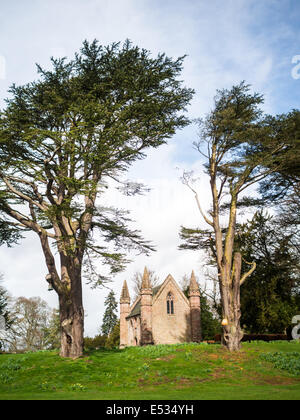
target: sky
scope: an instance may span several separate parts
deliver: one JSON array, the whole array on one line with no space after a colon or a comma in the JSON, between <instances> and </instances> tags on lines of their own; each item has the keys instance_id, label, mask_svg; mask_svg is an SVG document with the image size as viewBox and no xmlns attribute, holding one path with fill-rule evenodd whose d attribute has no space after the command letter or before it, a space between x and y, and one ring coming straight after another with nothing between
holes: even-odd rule
<instances>
[{"instance_id":1,"label":"sky","mask_svg":"<svg viewBox=\"0 0 300 420\"><path fill-rule=\"evenodd\" d=\"M217 89L228 88L244 80L265 97L263 108L266 113L274 114L283 113L299 107L300 71L300 4L299 0L119 0L15 0L11 2L1 0L0 17L0 109L5 106L4 99L9 96L8 89L14 82L18 85L35 80L37 76L35 63L49 68L51 56L73 58L74 53L79 50L84 40L98 39L102 45L129 39L135 44L152 52L153 57L162 52L173 58L186 55L182 77L185 86L195 89L196 93L188 109L188 114L191 119L202 117L210 110ZM204 208L209 208L210 200L207 180L201 173L202 161L192 145L197 138L197 130L194 124L176 133L167 144L154 151L149 151L145 160L134 163L126 178L142 181L152 189L144 196L125 198L110 190L106 197L107 203L131 210L132 217L136 222L135 226L156 246L157 251L149 257L131 255L132 261L124 272L118 275L109 285L115 292L118 300L124 278L132 286L131 280L135 272L142 272L145 265L156 272L162 282L169 273L178 281L194 269L200 281L204 282L206 266L204 254L190 251L178 251L180 226L204 226L199 215L193 195L180 181L182 170L194 170L201 175L197 188ZM44 299L53 307L58 306L56 293L47 291L47 285L44 279L47 271L39 245L34 234L30 234L17 247L0 249L0 271L4 276L4 285L13 296L39 296ZM94 290L84 283L85 334L92 336L99 332L103 314L104 300L109 290L105 288Z\"/></svg>"}]
</instances>

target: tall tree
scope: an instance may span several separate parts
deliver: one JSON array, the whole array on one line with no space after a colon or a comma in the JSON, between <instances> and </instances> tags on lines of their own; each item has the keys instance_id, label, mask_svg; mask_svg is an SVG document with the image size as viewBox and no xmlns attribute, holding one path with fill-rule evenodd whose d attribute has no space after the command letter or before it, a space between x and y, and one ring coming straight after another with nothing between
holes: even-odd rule
<instances>
[{"instance_id":1,"label":"tall tree","mask_svg":"<svg viewBox=\"0 0 300 420\"><path fill-rule=\"evenodd\" d=\"M46 348L51 350L55 350L59 349L60 345L60 320L59 313L58 309L53 309L51 313L49 313L49 316L48 321L43 330Z\"/></svg>"},{"instance_id":2,"label":"tall tree","mask_svg":"<svg viewBox=\"0 0 300 420\"><path fill-rule=\"evenodd\" d=\"M104 48L96 40L91 43L85 41L79 53L69 62L64 59L52 59L52 70L45 70L38 66L39 80L23 86L12 86L6 108L0 113L0 229L4 225L3 234L11 240L24 231L33 231L37 236L43 251L48 272L47 279L58 295L59 301L61 333L61 357L79 357L83 351L84 310L82 300L82 268L87 269L86 274L94 285L98 285L123 269L128 261L124 253L131 249L148 254L154 248L140 236L140 232L131 228L128 213L123 210L104 206L102 197L114 180L127 195L144 191L141 185L124 180L123 175L132 163L145 157L145 151L150 148L156 148L165 143L176 131L190 123L182 112L193 96L193 91L184 87L178 77L182 70L184 57L173 60L162 54L153 59L149 52L134 46L128 40L121 46L118 42ZM103 263L100 273L96 270L93 256ZM59 255L56 261L51 246L53 242Z\"/></svg>"},{"instance_id":3,"label":"tall tree","mask_svg":"<svg viewBox=\"0 0 300 420\"><path fill-rule=\"evenodd\" d=\"M101 330L104 335L108 336L112 331L118 320L117 313L117 309L118 305L115 297L115 293L111 290L105 300L105 310L103 318Z\"/></svg>"},{"instance_id":4,"label":"tall tree","mask_svg":"<svg viewBox=\"0 0 300 420\"><path fill-rule=\"evenodd\" d=\"M51 323L53 315L53 312L46 302L38 297L27 298L23 297L19 297L12 300L10 307L11 314L14 321L12 326L5 335L5 341L10 351L16 352L19 351L33 351L42 350L50 348L52 343L49 340L48 332L47 331Z\"/></svg>"},{"instance_id":5,"label":"tall tree","mask_svg":"<svg viewBox=\"0 0 300 420\"><path fill-rule=\"evenodd\" d=\"M204 120L199 120L199 140L193 144L206 160L205 165L209 179L212 202L212 207L208 215L204 211L197 192L193 186L191 173L184 173L183 182L194 192L199 211L210 229L202 232L205 241L212 239L211 250L217 264L223 319L223 342L230 351L240 350L240 344L243 334L240 324L241 313L240 306L240 287L256 268L256 262L250 262L251 267L246 269L242 268L242 253L234 250L238 206L252 204L251 197L241 197L242 193L249 187L265 179L269 174L275 170L274 161L280 152L284 151L284 144L281 140L280 133L280 125L274 123L274 119L264 115L259 107L263 100L262 96L256 93L250 93L249 86L243 82L231 89L218 91L213 109ZM227 223L222 212L226 208L228 212Z\"/></svg>"}]
</instances>

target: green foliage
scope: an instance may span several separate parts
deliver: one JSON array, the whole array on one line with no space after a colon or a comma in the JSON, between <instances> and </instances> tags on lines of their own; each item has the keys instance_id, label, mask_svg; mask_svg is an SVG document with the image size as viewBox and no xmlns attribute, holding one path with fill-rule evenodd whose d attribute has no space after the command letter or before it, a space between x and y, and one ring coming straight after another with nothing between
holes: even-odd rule
<instances>
[{"instance_id":1,"label":"green foliage","mask_svg":"<svg viewBox=\"0 0 300 420\"><path fill-rule=\"evenodd\" d=\"M4 372L0 374L0 384L5 384L13 382L14 378L12 375L6 372Z\"/></svg>"},{"instance_id":2,"label":"green foliage","mask_svg":"<svg viewBox=\"0 0 300 420\"><path fill-rule=\"evenodd\" d=\"M239 227L239 231L236 241L236 246L242 251L245 261L256 261L256 269L241 288L241 303L242 313L241 324L251 333L282 333L291 323L292 318L300 309L296 300L299 295L300 280L298 268L298 259L294 254L290 245L293 236L285 232L274 218L260 211L255 213L253 219Z\"/></svg>"},{"instance_id":3,"label":"green foliage","mask_svg":"<svg viewBox=\"0 0 300 420\"><path fill-rule=\"evenodd\" d=\"M213 162L216 166L215 171L211 166L207 166L208 173L213 176L218 176L223 183L223 187L227 186L231 186L231 192L236 194L246 187L247 184L255 180L257 175L261 174L261 163L265 158L265 161L272 161L274 151L276 147L272 134L274 133L271 124L268 124L268 117L264 116L260 106L263 102L263 97L259 93L250 93L250 86L242 82L229 89L218 90L215 99L215 107L205 120L199 120L199 141L195 144L202 153L207 153L204 149L208 144L210 148L210 153L214 152L216 154L211 162L206 163L209 165Z\"/></svg>"},{"instance_id":4,"label":"green foliage","mask_svg":"<svg viewBox=\"0 0 300 420\"><path fill-rule=\"evenodd\" d=\"M117 313L117 309L118 305L115 297L115 293L111 290L105 300L105 311L103 317L103 319L101 329L102 333L106 336L109 336L113 330L118 321Z\"/></svg>"},{"instance_id":5,"label":"green foliage","mask_svg":"<svg viewBox=\"0 0 300 420\"><path fill-rule=\"evenodd\" d=\"M7 331L12 328L13 321L11 313L10 315L9 306L9 297L7 292L4 287L0 285L0 315L1 319L0 328L0 351L4 346L5 344L4 339L5 335L5 331ZM0 274L0 282L2 277ZM2 323L3 320L3 325Z\"/></svg>"},{"instance_id":6,"label":"green foliage","mask_svg":"<svg viewBox=\"0 0 300 420\"><path fill-rule=\"evenodd\" d=\"M21 365L20 361L16 361L11 358L5 363L1 365L1 369L4 370L12 371L16 371L21 369Z\"/></svg>"},{"instance_id":7,"label":"green foliage","mask_svg":"<svg viewBox=\"0 0 300 420\"><path fill-rule=\"evenodd\" d=\"M274 127L276 129L277 135L284 147L277 155L275 160L270 164L270 169L274 169L270 175L261 185L260 191L263 197L264 203L268 202L277 204L284 203L289 196L294 193L295 189L299 189L300 175L300 153L300 110L293 110L287 114L283 114L276 117L270 117L270 122Z\"/></svg>"},{"instance_id":8,"label":"green foliage","mask_svg":"<svg viewBox=\"0 0 300 420\"><path fill-rule=\"evenodd\" d=\"M269 187L277 188L275 183L270 182L270 177L289 172L289 174L294 181L293 188L299 180L299 133L300 111L294 111L290 113L277 116L264 115L260 107L264 100L262 95L250 92L249 86L242 81L239 85L233 86L230 90L224 89L217 91L214 109L203 119L199 119L199 140L194 142L194 146L205 159L205 167L210 179L211 186L214 186L213 205L206 220L210 227L206 229L181 227L180 235L182 242L178 249L198 250L203 249L208 250L213 260L217 259L215 238L216 220L218 220L218 235L224 239L232 232L232 218L230 226L222 227L219 218L220 214L243 207L249 207L261 205L266 200L253 195L247 196L241 195L247 188L255 184L260 186L264 180ZM185 171L182 180L195 193L193 184L196 180L193 173ZM227 244L232 242L229 237ZM219 243L219 253L222 247ZM222 261L221 254L218 261Z\"/></svg>"},{"instance_id":9,"label":"green foliage","mask_svg":"<svg viewBox=\"0 0 300 420\"><path fill-rule=\"evenodd\" d=\"M69 267L75 257L81 266L84 257L86 274L93 285L101 284L117 272L123 270L127 263L126 253L129 249L147 254L154 249L149 242L143 239L140 232L132 228L130 219L124 210L98 205L97 199L114 184L126 194L140 193L146 190L143 186L123 179L124 173L132 163L145 157L148 148L156 148L165 143L178 130L190 123L184 112L193 95L193 90L183 87L179 77L183 67L184 56L174 60L162 54L152 58L149 51L132 45L130 41L103 46L96 41L86 42L72 60L51 58L52 69L46 70L38 66L39 79L23 86L11 85L10 97L0 115L0 244L5 242L10 245L21 237L23 231L32 230L44 239L42 243L47 262L54 260L47 242L51 237L56 243L60 254ZM62 287L59 277L52 267L54 288L61 293ZM106 270L98 274L93 259L102 259Z\"/></svg>"},{"instance_id":10,"label":"green foliage","mask_svg":"<svg viewBox=\"0 0 300 420\"><path fill-rule=\"evenodd\" d=\"M114 326L106 341L105 346L105 347L109 349L118 348L120 343L120 321L118 321Z\"/></svg>"},{"instance_id":11,"label":"green foliage","mask_svg":"<svg viewBox=\"0 0 300 420\"><path fill-rule=\"evenodd\" d=\"M140 355L148 358L155 359L159 357L166 356L173 353L178 349L182 349L183 351L187 347L191 348L190 347L195 345L197 346L200 344L190 343L184 343L180 344L168 344L148 345L139 347L139 353ZM130 354L126 355L127 360L134 360L134 356Z\"/></svg>"},{"instance_id":12,"label":"green foliage","mask_svg":"<svg viewBox=\"0 0 300 420\"><path fill-rule=\"evenodd\" d=\"M16 377L16 373L20 371L22 368L22 360L16 360L12 357L8 359L1 366L0 383L6 384L10 383L14 381Z\"/></svg>"},{"instance_id":13,"label":"green foliage","mask_svg":"<svg viewBox=\"0 0 300 420\"><path fill-rule=\"evenodd\" d=\"M194 250L205 249L209 250L214 243L213 236L211 231L197 228L187 228L182 226L179 234L180 238L183 242L180 244L179 249L182 250Z\"/></svg>"},{"instance_id":14,"label":"green foliage","mask_svg":"<svg viewBox=\"0 0 300 420\"><path fill-rule=\"evenodd\" d=\"M300 282L299 259L299 230L293 221L289 224L287 218L287 213L278 217L272 217L261 210L255 213L252 219L246 223L237 226L237 231L235 239L235 250L242 252L245 270L247 266L246 262L255 262L257 267L241 288L241 323L246 332L253 333L283 333L291 324L292 317L300 311ZM181 245L181 249L203 249L209 252L211 258L208 262L214 264L215 242L210 232L196 229L181 228L181 238L186 242ZM293 212L295 222L298 212L298 208L296 205ZM205 321L202 327L205 331ZM204 308L205 302L201 301ZM205 316L205 308L202 316Z\"/></svg>"},{"instance_id":15,"label":"green foliage","mask_svg":"<svg viewBox=\"0 0 300 420\"><path fill-rule=\"evenodd\" d=\"M180 235L183 241L179 249L208 249L217 269L222 311L222 316L229 321L223 328L223 342L229 350L237 350L242 335L240 331L240 285L247 289L247 280L256 268L256 262L248 258L249 264L242 264L241 250L237 245L237 217L239 207L258 205L261 201L256 199L249 187L257 186L276 172L284 171L285 161L281 157L281 153L287 158L287 142L284 138L287 133L286 122L290 117L289 115L272 117L264 114L260 107L263 102L262 95L250 92L249 86L243 82L229 89L218 90L212 111L203 119L199 119L199 140L193 144L205 160L204 166L210 182L212 205L208 212L203 211L202 202L194 186L193 172L183 172L182 182L188 186L195 195L200 214L208 226L207 230L182 227ZM277 307L273 306L272 317L279 312L281 324L276 320L277 332L285 324L290 313L287 305L279 306L277 296L273 293L273 304L277 303ZM260 322L268 332L274 328L274 324L270 325L269 304L260 310L263 317ZM248 313L242 308L244 323L249 324L245 319L249 314L254 321L255 312L250 307ZM247 188L251 196L242 196ZM292 149L299 152L299 141L297 140L297 147ZM290 136L296 134L294 125ZM228 218L224 226L224 212Z\"/></svg>"},{"instance_id":16,"label":"green foliage","mask_svg":"<svg viewBox=\"0 0 300 420\"><path fill-rule=\"evenodd\" d=\"M18 228L14 227L13 223L12 225L6 220L2 220L0 217L0 246L4 245L5 243L8 247L12 247L15 244L21 239L23 238Z\"/></svg>"},{"instance_id":17,"label":"green foliage","mask_svg":"<svg viewBox=\"0 0 300 420\"><path fill-rule=\"evenodd\" d=\"M92 338L90 337L85 337L84 340L84 349L87 351L95 350L101 348L105 347L106 339L107 341L107 336L103 335L96 335L96 336Z\"/></svg>"},{"instance_id":18,"label":"green foliage","mask_svg":"<svg viewBox=\"0 0 300 420\"><path fill-rule=\"evenodd\" d=\"M300 264L299 266L300 256L300 193L300 183L296 184L293 184L293 190L289 194L285 196L284 200L280 200L280 204L278 207L278 218L277 222L280 230L284 231L286 236L289 237L289 243L290 251L295 257L298 262L297 269L299 275L300 269ZM299 294L299 307L300 305L300 292Z\"/></svg>"},{"instance_id":19,"label":"green foliage","mask_svg":"<svg viewBox=\"0 0 300 420\"><path fill-rule=\"evenodd\" d=\"M202 339L205 340L214 340L216 334L221 334L220 320L217 318L212 310L211 306L209 305L207 297L202 293L201 296L201 317Z\"/></svg>"},{"instance_id":20,"label":"green foliage","mask_svg":"<svg viewBox=\"0 0 300 420\"><path fill-rule=\"evenodd\" d=\"M205 295L200 286L199 285L200 290L200 294L201 298L200 297L201 311L201 326L202 340L214 340L216 334L221 334L220 325L220 320L216 317L211 305L208 299ZM189 287L184 287L183 291L186 297L188 298Z\"/></svg>"},{"instance_id":21,"label":"green foliage","mask_svg":"<svg viewBox=\"0 0 300 420\"><path fill-rule=\"evenodd\" d=\"M219 345L204 345L193 343L184 343L176 345L168 345L137 347L110 350L104 349L93 351L76 360L61 359L56 352L51 351L30 353L25 356L19 355L8 355L4 354L0 356L0 399L38 399L49 400L60 399L69 400L78 399L123 400L126 392L126 397L135 400L153 399L157 400L226 399L299 399L300 383L294 371L283 370L266 360L261 355L272 352L278 352L288 360L292 358L299 359L299 344L285 342L242 344L242 351L238 354L229 354ZM21 369L11 370L4 366L20 365Z\"/></svg>"},{"instance_id":22,"label":"green foliage","mask_svg":"<svg viewBox=\"0 0 300 420\"><path fill-rule=\"evenodd\" d=\"M291 374L296 376L300 376L300 353L298 352L290 352L286 353L282 352L276 352L272 353L263 353L261 356L262 359L267 361L273 363L275 368L285 370Z\"/></svg>"},{"instance_id":23,"label":"green foliage","mask_svg":"<svg viewBox=\"0 0 300 420\"><path fill-rule=\"evenodd\" d=\"M0 285L0 316L4 317L5 323L7 323L9 319L8 306L8 295L6 290Z\"/></svg>"}]
</instances>

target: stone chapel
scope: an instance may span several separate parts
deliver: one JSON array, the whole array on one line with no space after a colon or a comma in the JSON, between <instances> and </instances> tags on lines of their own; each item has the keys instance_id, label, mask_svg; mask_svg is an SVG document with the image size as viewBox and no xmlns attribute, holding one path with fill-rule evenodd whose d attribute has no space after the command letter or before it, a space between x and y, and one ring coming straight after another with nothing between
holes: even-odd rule
<instances>
[{"instance_id":1,"label":"stone chapel","mask_svg":"<svg viewBox=\"0 0 300 420\"><path fill-rule=\"evenodd\" d=\"M121 294L120 303L120 347L123 348L127 346L138 346L150 344L172 344L184 342L197 342L201 341L200 300L200 291L193 271L190 280L188 299L184 294L172 276L169 274L163 283L159 286L151 288L147 268L145 268L142 280L142 284L140 294L133 304L130 306L130 297L126 281L124 283Z\"/></svg>"}]
</instances>

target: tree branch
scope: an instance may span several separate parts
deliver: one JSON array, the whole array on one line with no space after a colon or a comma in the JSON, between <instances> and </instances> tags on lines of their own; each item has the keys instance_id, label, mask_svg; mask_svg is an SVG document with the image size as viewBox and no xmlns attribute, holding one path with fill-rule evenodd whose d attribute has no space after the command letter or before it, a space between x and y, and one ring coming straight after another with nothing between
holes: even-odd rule
<instances>
[{"instance_id":1,"label":"tree branch","mask_svg":"<svg viewBox=\"0 0 300 420\"><path fill-rule=\"evenodd\" d=\"M3 211L9 216L16 220L24 227L36 232L36 233L40 234L40 232L44 232L45 233L47 237L49 237L53 239L57 239L57 237L53 234L47 231L41 226L38 223L26 216L16 210L14 210L9 206L6 203L5 208L0 209Z\"/></svg>"},{"instance_id":2,"label":"tree branch","mask_svg":"<svg viewBox=\"0 0 300 420\"><path fill-rule=\"evenodd\" d=\"M39 208L43 211L44 211L48 208L43 205L35 201L30 197L23 193L19 191L14 187L11 185L7 177L3 176L2 172L1 175L1 176L4 182L10 191L26 201L31 204L34 205Z\"/></svg>"},{"instance_id":3,"label":"tree branch","mask_svg":"<svg viewBox=\"0 0 300 420\"><path fill-rule=\"evenodd\" d=\"M206 216L201 207L201 206L197 192L191 186L188 181L186 172L184 173L182 177L182 182L194 193L195 199L196 200L199 211L206 223L212 227L214 226L213 222Z\"/></svg>"},{"instance_id":4,"label":"tree branch","mask_svg":"<svg viewBox=\"0 0 300 420\"><path fill-rule=\"evenodd\" d=\"M252 265L251 269L241 277L240 281L240 285L242 285L249 276L253 273L256 268L256 262L254 262L250 263L246 261L243 259L244 262L249 265Z\"/></svg>"}]
</instances>

